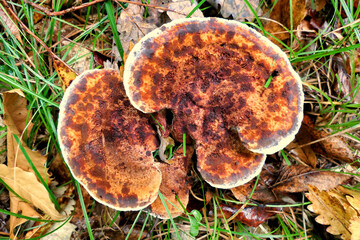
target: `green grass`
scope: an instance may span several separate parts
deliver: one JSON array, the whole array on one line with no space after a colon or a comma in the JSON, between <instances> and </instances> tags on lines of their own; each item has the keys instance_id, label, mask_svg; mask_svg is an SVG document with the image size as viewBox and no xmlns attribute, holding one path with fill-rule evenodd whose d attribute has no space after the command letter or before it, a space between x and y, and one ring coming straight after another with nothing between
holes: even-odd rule
<instances>
[{"instance_id":1,"label":"green grass","mask_svg":"<svg viewBox=\"0 0 360 240\"><path fill-rule=\"evenodd\" d=\"M360 80L359 73L355 72L355 53L360 47L359 23L347 25L343 30L343 39L331 38L327 32L336 30L336 19L346 25L339 8L343 8L348 21L352 22L359 18L360 8L353 10L345 0L332 0L333 15L328 17L329 31L322 30L305 44L301 42L295 32L292 19L290 28L286 30L290 33L290 41L278 41L279 45L290 54L290 60L297 72L301 73L308 108L307 113L322 117L320 129L331 129L333 134L342 131L356 143L360 143L359 131L352 131L360 126L360 103L355 103L343 96L334 94L331 88L324 87L320 82L327 82L330 87L339 76L328 73L333 57L337 54L350 54L349 62L352 70L349 74L354 94L360 91ZM0 90L21 89L27 98L29 110L33 111L32 121L34 125L25 142L31 149L41 150L48 155L48 165L51 169L51 160L60 150L56 128L59 106L64 92L59 82L59 77L52 67L51 58L38 41L21 28L18 29L21 35L22 43L16 38L1 18L0 23L4 29L0 34ZM257 204L249 200L257 185L256 183L246 203L237 201L228 190L210 190L215 192L203 212L187 212L184 206L184 215L178 218L158 222L145 211L134 212L134 221L129 223L131 227L125 239L129 239L135 228L140 227L140 236L144 233L149 233L150 238L159 237L169 239L174 235L181 239L180 234L196 235L205 239L221 239L225 237L232 239L243 237L258 239L275 238L297 239L313 233L310 227L302 228L303 222L302 212L310 202L276 205L272 204L267 206L286 207L294 209L296 220L290 214L279 214L271 219L271 231L264 233L257 232L238 221L228 221L221 210L218 214L220 203L233 203L253 206ZM83 24L73 24L69 18L64 16L44 17L41 24L34 24L34 13L43 13L22 2L10 4L18 10L18 17L61 58L74 67L88 55L76 54L72 57L68 57L80 46L91 50L100 49L110 52L113 38L119 53L123 58L124 51L117 32L116 19L123 9L117 4L109 0L102 4L94 5L82 13ZM78 183L73 178L69 184L75 187L75 195L80 201L85 225L90 239L95 239L94 234L95 229L91 227L91 219L95 214L94 210L89 212ZM28 162L47 191L57 209L62 209L60 200L54 196L53 191L47 184L47 179L43 179L20 143L20 149L25 155ZM70 44L63 45L61 35L57 28L67 27L79 32L72 37ZM118 231L117 221L127 215L122 212L116 211L110 220L99 228L110 228ZM261 16L255 16L255 20L247 24L257 29L265 35L277 39L276 36L264 29ZM208 187L198 175L195 179L198 195L205 199ZM0 209L1 213L37 222L51 224L50 220L32 218ZM287 165L297 163L284 149L277 157ZM210 8L202 5L206 2L201 0L188 15L189 18L197 9L206 10ZM56 11L66 8L61 1L54 1L52 8ZM183 151L186 155L186 135L183 134ZM26 234L29 228L19 228L19 234ZM293 49L294 42L301 43L299 48ZM161 194L159 195L164 205L168 204ZM0 100L0 112L3 113L3 102ZM213 210L213 216L208 216L208 210ZM7 194L6 190L2 187L1 194ZM9 191L17 194L2 182ZM91 20L94 12L97 20ZM192 175L196 175L196 170L192 169ZM93 210L100 204L94 203ZM42 233L36 239L46 235ZM15 136L16 142L21 141ZM41 27L35 30L35 25ZM311 49L315 44L317 49ZM0 138L6 137L3 133ZM91 65L91 68L99 67ZM250 2L245 0L246 5Z\"/></svg>"}]
</instances>

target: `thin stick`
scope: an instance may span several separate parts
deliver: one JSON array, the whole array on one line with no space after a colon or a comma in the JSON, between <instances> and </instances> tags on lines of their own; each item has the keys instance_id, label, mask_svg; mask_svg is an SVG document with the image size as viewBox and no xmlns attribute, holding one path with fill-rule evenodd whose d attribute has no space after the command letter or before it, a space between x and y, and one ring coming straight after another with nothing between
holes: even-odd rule
<instances>
[{"instance_id":1,"label":"thin stick","mask_svg":"<svg viewBox=\"0 0 360 240\"><path fill-rule=\"evenodd\" d=\"M327 139L333 137L340 135L344 133L350 132L355 130L360 129L360 124L358 124L354 126L347 129L343 130L331 135L324 137L308 143L300 145L294 148L290 149L290 150L304 147Z\"/></svg>"},{"instance_id":2,"label":"thin stick","mask_svg":"<svg viewBox=\"0 0 360 240\"><path fill-rule=\"evenodd\" d=\"M24 0L24 2L36 8L44 13L48 16L58 16L63 15L67 13L73 12L93 5L105 1L103 0L95 0L91 2L85 3L79 6L75 6L61 11L55 12L51 9L46 8L34 3L27 0Z\"/></svg>"},{"instance_id":3,"label":"thin stick","mask_svg":"<svg viewBox=\"0 0 360 240\"><path fill-rule=\"evenodd\" d=\"M24 0L24 2L35 8L39 10L48 16L59 16L68 13L83 9L84 8L89 7L97 3L99 3L104 1L106 0L95 0L91 2L85 3L79 6L72 7L61 11L55 12L51 9L46 8L38 4L31 2L27 0ZM186 16L186 14L167 8L149 4L145 4L131 1L127 0L115 0L115 2L120 3L127 3L142 6L151 7L156 9L160 9L160 10L173 12L179 14Z\"/></svg>"},{"instance_id":4,"label":"thin stick","mask_svg":"<svg viewBox=\"0 0 360 240\"><path fill-rule=\"evenodd\" d=\"M54 53L52 51L42 40L38 37L22 22L17 15L18 14L15 14L6 1L7 0L1 0L1 1L3 5L6 9L8 13L12 15L20 25L24 28L26 32L32 36L39 44L45 48L47 52L51 55L53 59L56 59L63 63L64 65L73 71L74 71L72 68L59 57Z\"/></svg>"}]
</instances>

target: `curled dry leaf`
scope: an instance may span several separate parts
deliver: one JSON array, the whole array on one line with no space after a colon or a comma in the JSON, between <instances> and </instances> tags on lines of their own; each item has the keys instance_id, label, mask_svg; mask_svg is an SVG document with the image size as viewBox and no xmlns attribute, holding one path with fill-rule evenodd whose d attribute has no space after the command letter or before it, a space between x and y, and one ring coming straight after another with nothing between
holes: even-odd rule
<instances>
[{"instance_id":1,"label":"curled dry leaf","mask_svg":"<svg viewBox=\"0 0 360 240\"><path fill-rule=\"evenodd\" d=\"M330 225L326 230L330 233L334 235L341 235L341 239L360 239L356 237L359 236L359 230L358 226L360 221L359 212L354 209L349 202L346 202L346 194L351 194L351 192L358 197L359 197L357 192L340 187L335 190L327 191L321 191L317 188L313 186L309 186L309 193L306 194L307 197L313 204L308 206L309 210L319 214L315 219L318 223L325 225Z\"/></svg>"},{"instance_id":2,"label":"curled dry leaf","mask_svg":"<svg viewBox=\"0 0 360 240\"><path fill-rule=\"evenodd\" d=\"M167 11L167 14L171 20L179 19L180 18L184 18L196 7L197 3L196 1L186 0L173 0L168 6L169 9L176 11L177 12ZM193 17L204 17L203 13L198 9L190 16Z\"/></svg>"},{"instance_id":3,"label":"curled dry leaf","mask_svg":"<svg viewBox=\"0 0 360 240\"><path fill-rule=\"evenodd\" d=\"M314 168L316 167L317 159L317 158L314 151L312 150L311 146L305 146L301 148L298 148L299 145L302 145L308 143L312 141L311 135L308 132L308 128L303 124L300 129L298 133L295 137L295 140L289 144L286 148L287 149L288 149L290 154L299 159L303 162Z\"/></svg>"},{"instance_id":4,"label":"curled dry leaf","mask_svg":"<svg viewBox=\"0 0 360 240\"><path fill-rule=\"evenodd\" d=\"M304 116L303 126L306 127L307 131L311 136L313 141L320 139L325 138L319 142L311 145L311 146L314 151L323 155L326 157L333 158L349 163L351 163L357 159L358 157L345 141L344 137L338 136L332 136L324 131L317 130L312 122L308 116Z\"/></svg>"},{"instance_id":5,"label":"curled dry leaf","mask_svg":"<svg viewBox=\"0 0 360 240\"><path fill-rule=\"evenodd\" d=\"M272 186L273 191L278 192L300 192L308 190L308 185L312 185L317 186L321 190L328 190L333 188L337 186L350 178L351 176L339 173L326 171L314 170L308 167L304 166L295 165L291 165L284 168L280 174L280 180Z\"/></svg>"},{"instance_id":6,"label":"curled dry leaf","mask_svg":"<svg viewBox=\"0 0 360 240\"><path fill-rule=\"evenodd\" d=\"M0 176L3 181L15 192L20 196L32 204L36 207L40 209L46 214L50 216L54 220L59 220L65 218L55 208L53 203L51 201L48 193L44 186L38 181L35 175L31 172L27 172L18 167L12 168L7 166L3 164L0 164Z\"/></svg>"}]
</instances>

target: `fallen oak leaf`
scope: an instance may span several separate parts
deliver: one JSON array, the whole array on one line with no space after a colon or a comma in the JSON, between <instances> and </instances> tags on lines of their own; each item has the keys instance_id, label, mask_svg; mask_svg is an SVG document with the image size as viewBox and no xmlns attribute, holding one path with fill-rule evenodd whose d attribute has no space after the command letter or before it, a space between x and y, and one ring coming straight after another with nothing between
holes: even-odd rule
<instances>
[{"instance_id":1,"label":"fallen oak leaf","mask_svg":"<svg viewBox=\"0 0 360 240\"><path fill-rule=\"evenodd\" d=\"M314 170L306 166L293 165L283 168L280 174L280 180L271 187L274 192L302 192L308 190L308 185L313 185L317 186L321 190L328 190L333 188L337 186L347 180L351 178L351 176L335 172L326 171Z\"/></svg>"},{"instance_id":2,"label":"fallen oak leaf","mask_svg":"<svg viewBox=\"0 0 360 240\"><path fill-rule=\"evenodd\" d=\"M345 196L347 200L351 205L353 208L357 210L358 214L360 214L360 192L340 186L336 189L341 192L342 192Z\"/></svg>"},{"instance_id":3,"label":"fallen oak leaf","mask_svg":"<svg viewBox=\"0 0 360 240\"><path fill-rule=\"evenodd\" d=\"M338 199L330 195L325 191L321 191L313 186L309 185L309 193L306 193L306 197L312 202L312 205L309 205L307 209L320 215L314 219L319 223L325 225L330 225L326 230L330 233L334 235L341 235L342 239L351 239L351 233L349 229L350 221L353 217L358 217L347 214L346 210L343 206Z\"/></svg>"},{"instance_id":4,"label":"fallen oak leaf","mask_svg":"<svg viewBox=\"0 0 360 240\"><path fill-rule=\"evenodd\" d=\"M179 19L181 18L185 18L197 5L197 1L185 0L173 0L169 3L168 8L168 9L173 10L175 11L167 11L167 14L171 20ZM203 13L198 9L190 16L193 17L204 17Z\"/></svg>"},{"instance_id":5,"label":"fallen oak leaf","mask_svg":"<svg viewBox=\"0 0 360 240\"><path fill-rule=\"evenodd\" d=\"M356 240L360 239L360 218L356 217L358 218L351 219L350 222L349 229L352 234L351 235L351 240Z\"/></svg>"},{"instance_id":6,"label":"fallen oak leaf","mask_svg":"<svg viewBox=\"0 0 360 240\"><path fill-rule=\"evenodd\" d=\"M61 215L55 208L53 203L51 201L48 193L44 186L38 181L35 175L31 172L27 172L18 167L12 168L7 166L3 164L0 164L0 177L8 186L10 188L20 196L32 204L37 208L41 209L44 213L48 215L54 220L62 220L65 216Z\"/></svg>"}]
</instances>

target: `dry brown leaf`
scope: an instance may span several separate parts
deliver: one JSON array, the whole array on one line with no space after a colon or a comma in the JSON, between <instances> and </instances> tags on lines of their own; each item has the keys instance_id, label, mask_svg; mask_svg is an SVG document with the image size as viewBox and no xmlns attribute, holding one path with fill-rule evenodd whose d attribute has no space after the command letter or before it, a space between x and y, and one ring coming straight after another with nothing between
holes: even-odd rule
<instances>
[{"instance_id":1,"label":"dry brown leaf","mask_svg":"<svg viewBox=\"0 0 360 240\"><path fill-rule=\"evenodd\" d=\"M221 15L225 18L229 18L231 15L233 19L240 20L244 21L246 19L251 22L254 17L254 15L246 3L242 0L209 0L207 1L217 9L219 4L221 7L220 11ZM252 7L256 12L258 16L262 16L262 10L259 4L259 0L250 0L249 2Z\"/></svg>"},{"instance_id":2,"label":"dry brown leaf","mask_svg":"<svg viewBox=\"0 0 360 240\"><path fill-rule=\"evenodd\" d=\"M32 204L36 207L40 209L46 214L50 216L54 220L59 220L65 218L55 208L51 200L47 191L43 185L38 181L35 175L31 172L27 172L18 167L12 168L7 166L3 164L0 164L0 176L3 181L15 192L20 196Z\"/></svg>"},{"instance_id":3,"label":"dry brown leaf","mask_svg":"<svg viewBox=\"0 0 360 240\"><path fill-rule=\"evenodd\" d=\"M3 93L4 123L7 127L7 160L8 168L18 167L30 174L36 178L32 169L19 147L12 134L17 135L20 140L24 134L28 135L31 130L32 124L30 121L32 114L27 109L27 102L22 91L17 89L6 92ZM50 184L51 180L45 167L46 160L46 156L43 156L39 151L33 151L26 146L22 140L21 142L22 146L29 156L33 164L44 180ZM35 211L31 205L21 200L13 194L10 194L10 211L16 213L20 213L25 216L32 217L39 217L40 215ZM25 219L14 217L16 216L10 216L10 235L13 236L15 227L25 222ZM27 129L27 133L23 132ZM43 187L40 183L37 183Z\"/></svg>"},{"instance_id":4,"label":"dry brown leaf","mask_svg":"<svg viewBox=\"0 0 360 240\"><path fill-rule=\"evenodd\" d=\"M339 173L326 171L313 170L309 167L297 165L292 165L284 168L280 174L280 178L278 182L272 186L274 192L300 192L308 190L308 185L313 185L317 186L321 190L328 190L333 188L337 186L350 178L351 176Z\"/></svg>"},{"instance_id":5,"label":"dry brown leaf","mask_svg":"<svg viewBox=\"0 0 360 240\"><path fill-rule=\"evenodd\" d=\"M321 141L315 144L310 145L314 151L323 155L330 158L334 158L348 163L352 163L354 161L359 157L355 153L348 145L343 137L339 136L331 136L327 132L317 130L311 121L310 118L305 115L303 123L303 126L306 127L308 132L311 136L313 141L323 138L326 138Z\"/></svg>"},{"instance_id":6,"label":"dry brown leaf","mask_svg":"<svg viewBox=\"0 0 360 240\"><path fill-rule=\"evenodd\" d=\"M333 57L332 62L332 69L334 73L337 77L335 79L334 90L338 96L345 97L346 101L350 101L353 103L360 103L360 91L355 92L356 88L356 82L354 83L352 82L350 74L348 74L352 72L350 68L350 72L347 71L346 62L350 57L346 55L343 55L337 54ZM356 56L356 51L355 54Z\"/></svg>"},{"instance_id":7,"label":"dry brown leaf","mask_svg":"<svg viewBox=\"0 0 360 240\"><path fill-rule=\"evenodd\" d=\"M71 69L70 69L65 65L61 61L54 59L54 67L60 78L62 83L63 89L66 89L71 83L75 78L76 76L75 72Z\"/></svg>"},{"instance_id":8,"label":"dry brown leaf","mask_svg":"<svg viewBox=\"0 0 360 240\"><path fill-rule=\"evenodd\" d=\"M292 0L292 9L290 9L290 6L289 0L272 0L272 3L276 3L270 14L269 18L276 21L267 21L264 25L264 29L272 34L277 38L281 40L285 40L285 39L289 38L289 34L284 27L279 24L284 25L287 29L291 29L290 10L292 10L292 15L293 29L297 28L301 21L306 15L306 0ZM273 40L274 43L278 44L277 40Z\"/></svg>"},{"instance_id":9,"label":"dry brown leaf","mask_svg":"<svg viewBox=\"0 0 360 240\"><path fill-rule=\"evenodd\" d=\"M119 33L120 40L125 54L130 53L129 46L130 43L136 44L138 40L142 38L146 34L153 30L164 23L160 16L160 12L153 8L148 8L149 13L148 17L144 18L144 14L145 8L141 6L130 4L127 8L121 12L120 16L117 21L117 29ZM116 58L120 61L122 60L116 46L113 49Z\"/></svg>"},{"instance_id":10,"label":"dry brown leaf","mask_svg":"<svg viewBox=\"0 0 360 240\"><path fill-rule=\"evenodd\" d=\"M288 149L290 154L293 155L298 158L303 162L314 168L316 167L317 159L317 158L314 151L312 150L311 146L305 146L301 148L297 148L298 146L312 141L311 135L308 133L308 129L303 124L298 133L295 137L295 140L289 144L286 148L287 149Z\"/></svg>"},{"instance_id":11,"label":"dry brown leaf","mask_svg":"<svg viewBox=\"0 0 360 240\"><path fill-rule=\"evenodd\" d=\"M0 17L2 20L2 21L10 31L20 43L23 43L19 29L16 23L9 15L5 13L1 7L0 8Z\"/></svg>"},{"instance_id":12,"label":"dry brown leaf","mask_svg":"<svg viewBox=\"0 0 360 240\"><path fill-rule=\"evenodd\" d=\"M269 187L275 182L277 177L275 173L276 171L275 167L271 164L265 164L261 172L259 180L251 199L262 202L267 203L275 202L279 201L279 200ZM254 179L249 182L245 184L231 189L232 192L237 199L244 202L247 200L254 186L256 180Z\"/></svg>"},{"instance_id":13,"label":"dry brown leaf","mask_svg":"<svg viewBox=\"0 0 360 240\"><path fill-rule=\"evenodd\" d=\"M10 193L10 210L11 212L20 214L26 216L36 218L40 218L40 214L35 211L32 206L16 197L14 194ZM10 223L9 227L10 231L10 237L11 239L15 239L14 230L16 227L28 221L27 219L14 217L10 216Z\"/></svg>"},{"instance_id":14,"label":"dry brown leaf","mask_svg":"<svg viewBox=\"0 0 360 240\"><path fill-rule=\"evenodd\" d=\"M192 11L197 4L197 2L196 1L186 0L172 0L170 4L168 5L168 9L170 9L175 11L177 12L167 11L167 14L171 20L179 19L184 18ZM190 16L193 17L204 17L203 13L198 9Z\"/></svg>"},{"instance_id":15,"label":"dry brown leaf","mask_svg":"<svg viewBox=\"0 0 360 240\"><path fill-rule=\"evenodd\" d=\"M33 123L28 123L27 118L31 119L32 114L30 113L28 117L28 111L26 107L27 105L27 101L23 93L20 89L15 89L3 93L4 107L4 123L8 126L14 134L19 135L27 128L28 135L32 128Z\"/></svg>"},{"instance_id":16,"label":"dry brown leaf","mask_svg":"<svg viewBox=\"0 0 360 240\"><path fill-rule=\"evenodd\" d=\"M309 210L319 214L315 219L318 223L325 225L330 225L326 230L330 233L334 235L341 235L342 239L351 239L351 233L349 229L350 221L353 217L357 217L350 214L343 206L338 199L330 195L325 191L321 191L313 186L309 186L309 193L306 194L307 198L313 203L309 206Z\"/></svg>"},{"instance_id":17,"label":"dry brown leaf","mask_svg":"<svg viewBox=\"0 0 360 240\"><path fill-rule=\"evenodd\" d=\"M22 139L22 135L25 135L24 130L26 130L28 135L33 125L30 121L32 115L27 108L27 102L22 91L18 89L13 90L9 91L3 93L4 123L7 127L7 162L9 167L17 167L21 168L26 171L33 171L31 167L23 154L13 136L14 133L19 139ZM30 149L21 141L22 145L35 167L43 178L46 181L50 183L51 180L45 168L46 156L44 156L38 151L33 151Z\"/></svg>"}]
</instances>

